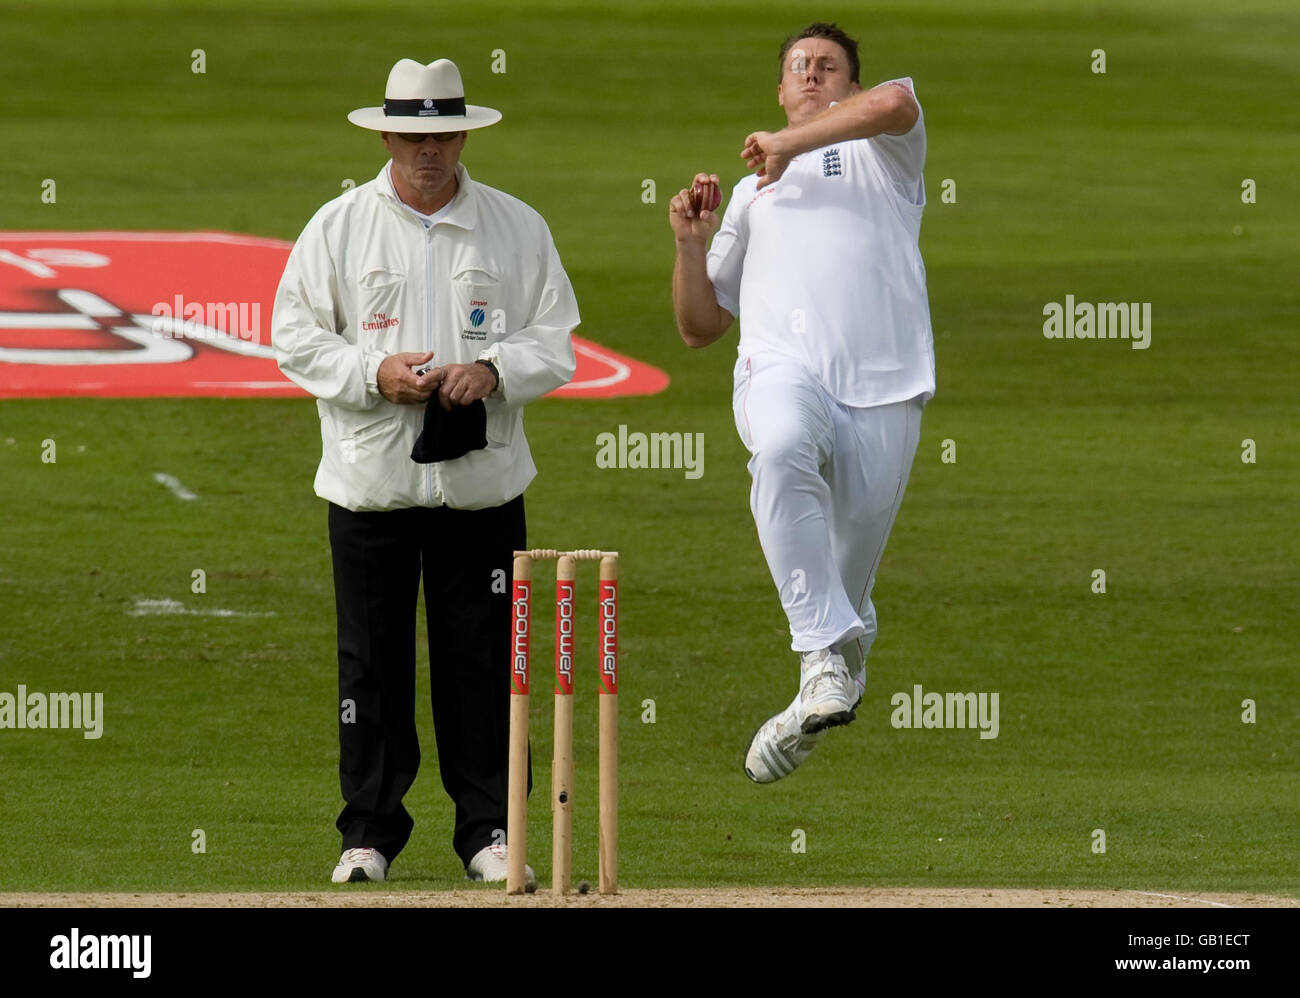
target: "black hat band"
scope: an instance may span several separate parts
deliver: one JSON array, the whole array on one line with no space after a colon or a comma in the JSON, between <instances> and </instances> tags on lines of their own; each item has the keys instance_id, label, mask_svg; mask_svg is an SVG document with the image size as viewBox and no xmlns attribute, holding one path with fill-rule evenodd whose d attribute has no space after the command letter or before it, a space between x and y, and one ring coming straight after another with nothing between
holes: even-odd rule
<instances>
[{"instance_id":1,"label":"black hat band","mask_svg":"<svg viewBox=\"0 0 1300 998\"><path fill-rule=\"evenodd\" d=\"M466 105L464 97L443 99L385 99L383 109L386 116L417 117L466 116Z\"/></svg>"}]
</instances>

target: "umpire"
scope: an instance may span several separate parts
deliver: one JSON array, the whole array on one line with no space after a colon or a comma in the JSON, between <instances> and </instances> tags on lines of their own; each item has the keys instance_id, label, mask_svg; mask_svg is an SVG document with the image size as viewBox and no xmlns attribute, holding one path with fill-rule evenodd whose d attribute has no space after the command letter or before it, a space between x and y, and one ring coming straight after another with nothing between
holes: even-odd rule
<instances>
[{"instance_id":1,"label":"umpire","mask_svg":"<svg viewBox=\"0 0 1300 998\"><path fill-rule=\"evenodd\" d=\"M522 406L570 380L576 367L570 334L579 321L576 299L544 220L522 201L472 180L459 160L469 131L495 124L502 116L493 109L467 104L458 68L446 59L425 65L403 58L389 74L383 106L353 110L350 122L379 133L390 158L376 177L324 205L307 224L290 255L275 300L272 343L284 374L318 399L323 449L314 491L328 502L338 635L342 855L331 877L336 882L382 880L409 838L414 822L401 801L418 773L420 753L415 723L415 615L421 577L424 583L434 721L442 783L456 806L453 846L472 880L504 881L508 735L509 585L512 551L526 546L523 491L537 473L523 432Z\"/></svg>"}]
</instances>

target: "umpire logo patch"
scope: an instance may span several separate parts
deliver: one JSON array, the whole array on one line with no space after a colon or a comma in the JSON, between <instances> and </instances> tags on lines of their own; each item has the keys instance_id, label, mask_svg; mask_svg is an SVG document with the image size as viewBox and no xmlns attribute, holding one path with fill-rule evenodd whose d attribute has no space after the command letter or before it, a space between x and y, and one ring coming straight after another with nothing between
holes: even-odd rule
<instances>
[{"instance_id":1,"label":"umpire logo patch","mask_svg":"<svg viewBox=\"0 0 1300 998\"><path fill-rule=\"evenodd\" d=\"M484 300L471 300L469 312L467 318L470 328L462 328L462 339L481 341L486 340L487 330L483 327L487 317L488 302Z\"/></svg>"},{"instance_id":2,"label":"umpire logo patch","mask_svg":"<svg viewBox=\"0 0 1300 998\"><path fill-rule=\"evenodd\" d=\"M826 150L823 155L823 177L835 177L842 176L842 168L839 150L838 148L832 148Z\"/></svg>"}]
</instances>

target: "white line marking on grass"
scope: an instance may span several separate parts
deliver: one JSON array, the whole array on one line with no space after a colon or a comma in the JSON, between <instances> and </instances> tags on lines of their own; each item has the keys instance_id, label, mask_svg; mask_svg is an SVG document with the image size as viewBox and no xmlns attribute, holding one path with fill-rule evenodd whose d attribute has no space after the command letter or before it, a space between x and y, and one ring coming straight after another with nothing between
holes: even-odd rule
<instances>
[{"instance_id":1,"label":"white line marking on grass","mask_svg":"<svg viewBox=\"0 0 1300 998\"><path fill-rule=\"evenodd\" d=\"M258 617L275 616L274 612L262 612L240 611L216 608L199 610L185 608L179 601L171 599L162 599L158 600L137 600L133 609L126 612L132 616L194 615L229 618L236 617Z\"/></svg>"},{"instance_id":2,"label":"white line marking on grass","mask_svg":"<svg viewBox=\"0 0 1300 998\"><path fill-rule=\"evenodd\" d=\"M182 242L211 242L238 245L291 248L295 243L279 239L218 232L133 231L96 230L81 232L55 232L45 231L23 232L5 232L5 241L69 242L78 241L159 241Z\"/></svg>"},{"instance_id":3,"label":"white line marking on grass","mask_svg":"<svg viewBox=\"0 0 1300 998\"><path fill-rule=\"evenodd\" d=\"M596 348L579 343L573 343L575 352L593 359L612 369L613 373L605 377L593 378L579 382L571 382L556 389L556 393L611 386L627 380L630 374L630 367Z\"/></svg>"},{"instance_id":4,"label":"white line marking on grass","mask_svg":"<svg viewBox=\"0 0 1300 998\"><path fill-rule=\"evenodd\" d=\"M186 501L196 500L198 496L186 488L176 477L166 473L160 472L154 474L154 480L167 488L179 499Z\"/></svg>"},{"instance_id":5,"label":"white line marking on grass","mask_svg":"<svg viewBox=\"0 0 1300 998\"><path fill-rule=\"evenodd\" d=\"M1147 896L1188 901L1214 906L1226 908L1234 908L1238 906L1200 898L1188 897L1135 890L1130 889L1130 893L1135 893Z\"/></svg>"},{"instance_id":6,"label":"white line marking on grass","mask_svg":"<svg viewBox=\"0 0 1300 998\"><path fill-rule=\"evenodd\" d=\"M195 381L191 383L194 388L225 388L232 389L236 388L251 389L282 389L293 383L286 379L277 381Z\"/></svg>"}]
</instances>

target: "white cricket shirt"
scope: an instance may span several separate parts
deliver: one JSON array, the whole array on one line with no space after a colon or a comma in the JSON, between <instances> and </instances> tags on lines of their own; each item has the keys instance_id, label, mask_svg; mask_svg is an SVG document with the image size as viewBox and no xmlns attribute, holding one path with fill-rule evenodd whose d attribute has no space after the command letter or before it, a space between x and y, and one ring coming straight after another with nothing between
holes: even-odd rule
<instances>
[{"instance_id":1,"label":"white cricket shirt","mask_svg":"<svg viewBox=\"0 0 1300 998\"><path fill-rule=\"evenodd\" d=\"M719 304L740 319L740 358L768 353L796 359L817 377L834 398L849 406L877 406L935 393L933 342L924 269L918 243L925 197L922 173L926 155L923 115L908 133L841 142L796 156L779 181L758 191L756 174L738 181L708 255L708 272ZM892 81L913 90L910 77Z\"/></svg>"}]
</instances>

